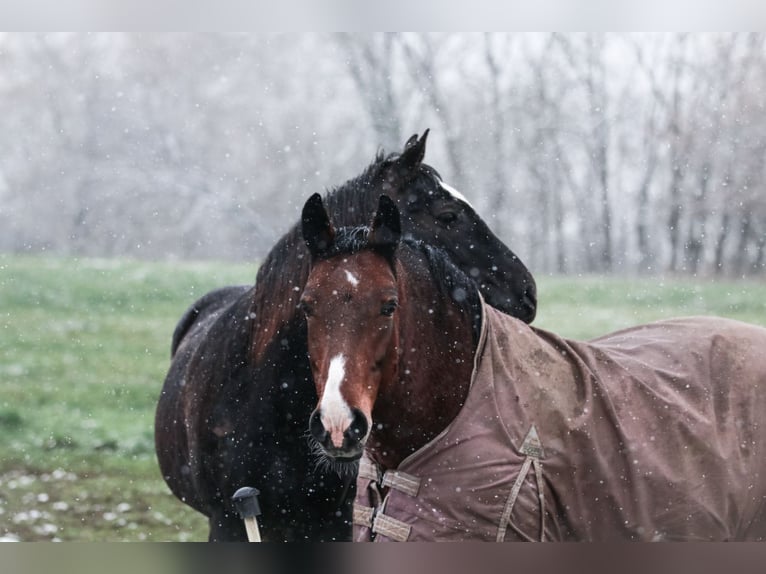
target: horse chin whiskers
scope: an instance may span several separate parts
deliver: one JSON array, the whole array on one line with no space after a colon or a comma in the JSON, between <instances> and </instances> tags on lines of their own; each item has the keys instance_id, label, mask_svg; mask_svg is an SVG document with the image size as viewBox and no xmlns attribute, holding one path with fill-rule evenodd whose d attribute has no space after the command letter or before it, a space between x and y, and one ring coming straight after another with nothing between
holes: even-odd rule
<instances>
[{"instance_id":1,"label":"horse chin whiskers","mask_svg":"<svg viewBox=\"0 0 766 574\"><path fill-rule=\"evenodd\" d=\"M340 478L349 477L354 477L358 474L359 466L359 459L343 461L336 460L326 455L325 455L317 459L315 470L321 472L335 472Z\"/></svg>"},{"instance_id":2,"label":"horse chin whiskers","mask_svg":"<svg viewBox=\"0 0 766 574\"><path fill-rule=\"evenodd\" d=\"M315 472L323 473L330 472L334 472L340 477L354 477L358 474L359 464L359 458L342 460L335 458L328 454L322 445L309 433L307 436L311 452L315 459Z\"/></svg>"}]
</instances>

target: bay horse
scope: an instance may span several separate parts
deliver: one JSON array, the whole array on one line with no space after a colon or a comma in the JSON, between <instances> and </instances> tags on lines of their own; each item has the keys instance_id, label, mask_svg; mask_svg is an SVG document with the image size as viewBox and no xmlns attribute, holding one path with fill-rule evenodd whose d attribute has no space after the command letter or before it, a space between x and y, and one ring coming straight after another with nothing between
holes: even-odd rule
<instances>
[{"instance_id":1,"label":"bay horse","mask_svg":"<svg viewBox=\"0 0 766 574\"><path fill-rule=\"evenodd\" d=\"M703 317L665 320L620 331L586 342L568 340L505 315L484 304L479 289L438 247L402 237L398 207L384 195L370 225L363 227L334 226L319 197L311 197L304 206L303 233L313 264L299 303L308 320L307 342L319 402L310 417L310 432L317 449L336 467L362 459L354 515L356 540L411 541L456 540L762 540L766 535L766 328L721 318Z\"/></svg>"},{"instance_id":2,"label":"bay horse","mask_svg":"<svg viewBox=\"0 0 766 574\"><path fill-rule=\"evenodd\" d=\"M259 268L254 286L230 286L207 294L191 306L181 318L173 334L171 362L155 412L155 443L160 470L171 491L181 500L208 517L210 541L245 540L246 532L229 499L241 485L255 486L260 490L261 532L265 541L310 541L350 539L355 470L339 474L333 469L320 467L307 439L307 421L317 399L306 351L305 319L296 306L310 269L299 222L276 243ZM325 200L335 219L351 226L369 221L381 193L391 194L402 212L403 233L442 247L476 284L490 304L525 321L533 321L536 309L535 281L524 265L491 231L461 194L444 183L436 170L423 162L428 132L409 139L402 152L386 156L381 152L362 174L326 194Z\"/></svg>"}]
</instances>

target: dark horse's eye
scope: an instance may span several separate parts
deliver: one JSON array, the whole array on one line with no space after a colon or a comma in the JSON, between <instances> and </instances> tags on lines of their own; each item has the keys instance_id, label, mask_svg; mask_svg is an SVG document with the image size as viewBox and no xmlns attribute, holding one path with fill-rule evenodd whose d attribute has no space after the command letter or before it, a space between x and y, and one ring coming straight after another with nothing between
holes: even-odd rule
<instances>
[{"instance_id":1,"label":"dark horse's eye","mask_svg":"<svg viewBox=\"0 0 766 574\"><path fill-rule=\"evenodd\" d=\"M313 309L312 305L308 302L304 300L301 300L298 305L299 309L303 312L305 316L310 317L313 313Z\"/></svg>"},{"instance_id":2,"label":"dark horse's eye","mask_svg":"<svg viewBox=\"0 0 766 574\"><path fill-rule=\"evenodd\" d=\"M458 218L458 214L453 211L444 211L444 212L437 214L436 217L439 221L447 225L454 223Z\"/></svg>"},{"instance_id":3,"label":"dark horse's eye","mask_svg":"<svg viewBox=\"0 0 766 574\"><path fill-rule=\"evenodd\" d=\"M397 307L398 303L397 299L392 299L383 304L381 308L381 315L388 317L392 316Z\"/></svg>"}]
</instances>

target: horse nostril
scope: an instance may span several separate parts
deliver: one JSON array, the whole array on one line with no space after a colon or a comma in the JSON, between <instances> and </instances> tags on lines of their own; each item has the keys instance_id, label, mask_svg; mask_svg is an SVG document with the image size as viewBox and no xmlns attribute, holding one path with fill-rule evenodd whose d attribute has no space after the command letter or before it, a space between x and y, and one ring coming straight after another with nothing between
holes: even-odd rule
<instances>
[{"instance_id":1,"label":"horse nostril","mask_svg":"<svg viewBox=\"0 0 766 574\"><path fill-rule=\"evenodd\" d=\"M321 420L321 416L318 409L314 410L310 417L309 422L309 431L314 438L322 444L326 439L328 434Z\"/></svg>"},{"instance_id":2,"label":"horse nostril","mask_svg":"<svg viewBox=\"0 0 766 574\"><path fill-rule=\"evenodd\" d=\"M364 439L367 435L369 428L366 416L359 409L353 408L352 411L352 420L351 424L344 434L351 440L360 441Z\"/></svg>"}]
</instances>

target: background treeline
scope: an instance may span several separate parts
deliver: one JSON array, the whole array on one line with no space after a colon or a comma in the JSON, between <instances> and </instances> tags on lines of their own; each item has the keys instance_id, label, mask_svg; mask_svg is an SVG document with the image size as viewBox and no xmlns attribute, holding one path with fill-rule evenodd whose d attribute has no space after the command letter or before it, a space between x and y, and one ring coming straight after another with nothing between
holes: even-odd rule
<instances>
[{"instance_id":1,"label":"background treeline","mask_svg":"<svg viewBox=\"0 0 766 574\"><path fill-rule=\"evenodd\" d=\"M432 128L427 159L450 184L464 192L503 239L538 273L678 273L739 276L763 273L766 262L766 38L763 34L531 35L491 34L79 35L2 35L0 48L0 251L153 258L208 258L257 261L297 217L304 198L360 173L379 147L397 151L410 134Z\"/></svg>"}]
</instances>

